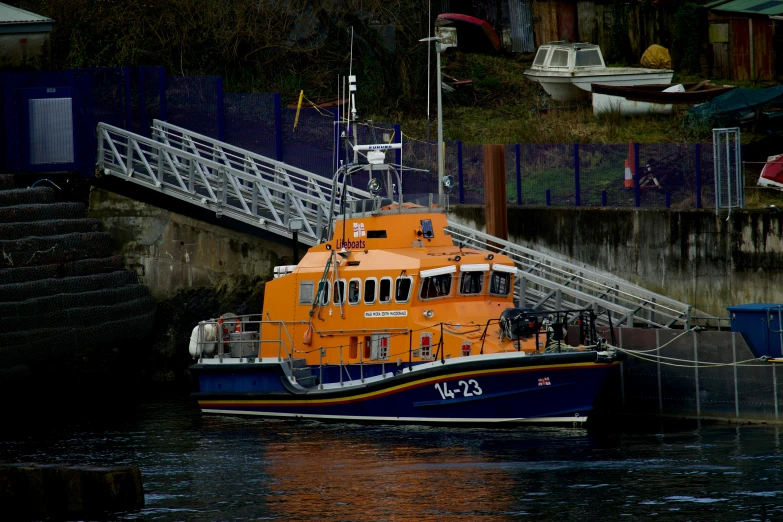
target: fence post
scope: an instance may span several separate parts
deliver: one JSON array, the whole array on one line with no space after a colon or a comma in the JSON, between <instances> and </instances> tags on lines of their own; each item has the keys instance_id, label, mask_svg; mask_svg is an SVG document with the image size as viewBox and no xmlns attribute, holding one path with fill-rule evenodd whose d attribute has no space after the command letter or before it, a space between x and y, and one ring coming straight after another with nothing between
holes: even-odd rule
<instances>
[{"instance_id":1,"label":"fence post","mask_svg":"<svg viewBox=\"0 0 783 522\"><path fill-rule=\"evenodd\" d=\"M341 155L341 146L339 130L340 106L338 103L334 115L333 132L334 148L335 152L334 159L335 162L332 170L336 172L339 167L340 163ZM275 128L275 137L278 133L277 126ZM275 124L277 125L277 119Z\"/></svg>"},{"instance_id":2,"label":"fence post","mask_svg":"<svg viewBox=\"0 0 783 522\"><path fill-rule=\"evenodd\" d=\"M516 183L516 192L517 206L522 204L521 178L520 157L520 145L515 143L515 161Z\"/></svg>"},{"instance_id":3,"label":"fence post","mask_svg":"<svg viewBox=\"0 0 783 522\"><path fill-rule=\"evenodd\" d=\"M607 194L606 190L602 190L601 197L601 203L602 207L605 207L607 203Z\"/></svg>"},{"instance_id":4,"label":"fence post","mask_svg":"<svg viewBox=\"0 0 783 522\"><path fill-rule=\"evenodd\" d=\"M125 106L126 115L125 124L125 130L131 130L132 120L131 95L130 67L124 66L122 68L124 84Z\"/></svg>"},{"instance_id":5,"label":"fence post","mask_svg":"<svg viewBox=\"0 0 783 522\"><path fill-rule=\"evenodd\" d=\"M581 204L580 189L579 166L579 147L578 143L573 143L574 169L575 196L575 206L579 207Z\"/></svg>"},{"instance_id":6,"label":"fence post","mask_svg":"<svg viewBox=\"0 0 783 522\"><path fill-rule=\"evenodd\" d=\"M546 206L550 206L551 200L551 194L550 189L546 189Z\"/></svg>"},{"instance_id":7,"label":"fence post","mask_svg":"<svg viewBox=\"0 0 783 522\"><path fill-rule=\"evenodd\" d=\"M457 155L458 173L459 195L459 203L463 205L465 201L464 194L463 171L463 159L462 144L461 140L457 140Z\"/></svg>"},{"instance_id":8,"label":"fence post","mask_svg":"<svg viewBox=\"0 0 783 522\"><path fill-rule=\"evenodd\" d=\"M668 210L670 208L671 204L671 192L669 191L667 191L665 195L665 206Z\"/></svg>"},{"instance_id":9,"label":"fence post","mask_svg":"<svg viewBox=\"0 0 783 522\"><path fill-rule=\"evenodd\" d=\"M140 122L140 133L142 136L149 137L150 133L148 127L146 109L145 75L145 66L138 66L139 82L139 100Z\"/></svg>"},{"instance_id":10,"label":"fence post","mask_svg":"<svg viewBox=\"0 0 783 522\"><path fill-rule=\"evenodd\" d=\"M695 146L695 152L696 156L695 160L696 194L696 208L701 210L702 206L702 202L701 195L702 190L701 167L701 156L700 152L701 144L697 143Z\"/></svg>"},{"instance_id":11,"label":"fence post","mask_svg":"<svg viewBox=\"0 0 783 522\"><path fill-rule=\"evenodd\" d=\"M394 149L395 163L399 169L400 175L402 178L402 149ZM393 127L396 143L402 144L402 139L401 126L399 123L395 123ZM401 192L402 187L398 188Z\"/></svg>"},{"instance_id":12,"label":"fence post","mask_svg":"<svg viewBox=\"0 0 783 522\"><path fill-rule=\"evenodd\" d=\"M158 67L159 71L158 79L159 85L158 84L159 92L159 119L165 121L167 120L166 93L165 68L161 66L162 67Z\"/></svg>"},{"instance_id":13,"label":"fence post","mask_svg":"<svg viewBox=\"0 0 783 522\"><path fill-rule=\"evenodd\" d=\"M279 93L274 93L273 97L274 105L275 135L275 159L279 161L283 161L283 151L282 128L281 102Z\"/></svg>"},{"instance_id":14,"label":"fence post","mask_svg":"<svg viewBox=\"0 0 783 522\"><path fill-rule=\"evenodd\" d=\"M216 93L217 128L217 139L220 141L225 141L224 136L224 104L223 93L222 78L217 76L215 85Z\"/></svg>"},{"instance_id":15,"label":"fence post","mask_svg":"<svg viewBox=\"0 0 783 522\"><path fill-rule=\"evenodd\" d=\"M633 143L634 155L633 161L634 161L633 169L634 189L634 193L635 207L640 207L640 190L639 177L640 179L639 170L639 143Z\"/></svg>"}]
</instances>

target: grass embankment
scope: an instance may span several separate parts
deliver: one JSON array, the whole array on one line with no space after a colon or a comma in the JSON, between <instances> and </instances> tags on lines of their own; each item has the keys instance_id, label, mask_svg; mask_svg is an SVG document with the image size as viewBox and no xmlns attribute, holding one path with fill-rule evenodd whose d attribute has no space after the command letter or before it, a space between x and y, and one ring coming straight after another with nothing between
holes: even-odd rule
<instances>
[{"instance_id":1,"label":"grass embankment","mask_svg":"<svg viewBox=\"0 0 783 522\"><path fill-rule=\"evenodd\" d=\"M501 57L472 54L451 53L445 56L442 67L444 73L459 80L472 79L472 84L457 87L454 93L444 94L443 128L445 140L460 140L465 144L547 144L598 143L617 144L632 141L645 144L658 143L708 143L713 140L710 131L698 133L683 128L681 121L688 107L676 107L670 115L623 117L616 113L595 117L590 101L568 103L553 101L539 85L524 78L523 71L531 66L533 55L517 55L513 57ZM773 204L783 207L783 193L773 189L757 188L756 183L762 164L750 163L745 165L748 208L760 208ZM530 170L529 176L523 176L530 186L523 184L522 192L537 202L543 199L542 176L550 183L559 174L571 180L570 165L562 165L565 173L556 172L531 164L522 166L523 170ZM586 158L593 163L592 180L597 192L590 204L600 204L600 184L605 176L607 185L615 182L617 162L622 166L622 158ZM427 120L419 114L398 114L375 115L377 121L400 121L407 139L425 140ZM769 137L743 128L741 136L743 144L750 144ZM430 141L436 141L436 105L434 97L431 102ZM712 83L760 88L768 85L715 79ZM698 76L675 74L673 81L696 82L704 79ZM783 152L783 148L761 146L760 157ZM517 188L508 186L509 194L514 194Z\"/></svg>"}]
</instances>

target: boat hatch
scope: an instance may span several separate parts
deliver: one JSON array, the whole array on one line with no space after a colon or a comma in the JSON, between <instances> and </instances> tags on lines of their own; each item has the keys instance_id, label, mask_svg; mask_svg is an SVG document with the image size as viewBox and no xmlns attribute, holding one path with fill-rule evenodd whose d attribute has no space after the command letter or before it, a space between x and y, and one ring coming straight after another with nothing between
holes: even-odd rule
<instances>
[{"instance_id":1,"label":"boat hatch","mask_svg":"<svg viewBox=\"0 0 783 522\"><path fill-rule=\"evenodd\" d=\"M432 342L433 334L430 332L425 332L420 335L420 355L421 359L432 359Z\"/></svg>"},{"instance_id":2,"label":"boat hatch","mask_svg":"<svg viewBox=\"0 0 783 522\"><path fill-rule=\"evenodd\" d=\"M375 360L389 360L389 350L390 334L386 333L380 334L372 334L371 342L370 359Z\"/></svg>"},{"instance_id":3,"label":"boat hatch","mask_svg":"<svg viewBox=\"0 0 783 522\"><path fill-rule=\"evenodd\" d=\"M423 237L428 238L434 238L434 233L431 219L426 219L421 221L421 226L422 230L421 230Z\"/></svg>"}]
</instances>

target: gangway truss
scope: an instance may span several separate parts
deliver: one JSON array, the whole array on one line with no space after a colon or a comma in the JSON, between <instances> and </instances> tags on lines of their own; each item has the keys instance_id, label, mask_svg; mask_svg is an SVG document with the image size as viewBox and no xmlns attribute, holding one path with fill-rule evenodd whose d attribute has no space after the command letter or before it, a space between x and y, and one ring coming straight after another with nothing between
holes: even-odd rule
<instances>
[{"instance_id":1,"label":"gangway truss","mask_svg":"<svg viewBox=\"0 0 783 522\"><path fill-rule=\"evenodd\" d=\"M292 218L301 218L304 227L298 234L299 242L312 246L323 241L329 221L332 198L342 194L332 194L332 180L324 177L159 120L153 120L151 139L104 123L98 123L97 173L114 176L171 196L199 207L246 223L286 238L293 237L288 225ZM562 260L456 223L450 223L447 230L459 244L501 252L514 260L518 269L515 290L520 306L545 310L581 309L591 305L607 325L609 317L613 326L642 325L661 328L690 328L694 309L689 305L650 291L620 278ZM346 185L345 201L350 202L371 199L371 193Z\"/></svg>"}]
</instances>

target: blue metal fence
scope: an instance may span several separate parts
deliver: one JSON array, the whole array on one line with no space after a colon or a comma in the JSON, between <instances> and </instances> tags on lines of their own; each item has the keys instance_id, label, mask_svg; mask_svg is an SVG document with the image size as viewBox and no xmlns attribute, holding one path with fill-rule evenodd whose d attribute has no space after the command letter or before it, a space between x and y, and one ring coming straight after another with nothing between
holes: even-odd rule
<instances>
[{"instance_id":1,"label":"blue metal fence","mask_svg":"<svg viewBox=\"0 0 783 522\"><path fill-rule=\"evenodd\" d=\"M339 106L324 110L302 109L295 129L296 109L282 106L279 93L223 93L221 77L168 77L162 67L124 67L100 69L85 69L55 73L0 73L0 90L3 94L0 134L0 165L7 171L43 170L73 170L91 177L95 152L95 124L101 121L149 136L151 121L156 118L328 177L346 157L345 150L338 150L345 124L337 126ZM505 146L507 202L512 205L714 208L714 176L711 144L668 144L634 144L635 158L630 167L636 173L629 185L625 180L625 163L630 159L629 144L511 144ZM30 164L27 100L70 95L73 101L74 162L64 165ZM371 123L358 126L360 143L403 142L403 150L386 159L400 165L406 195L437 193L437 144L404 139L399 125ZM483 146L454 142L445 143L445 169L458 181L451 202L484 204ZM367 174L350 180L356 187L365 187Z\"/></svg>"}]
</instances>

